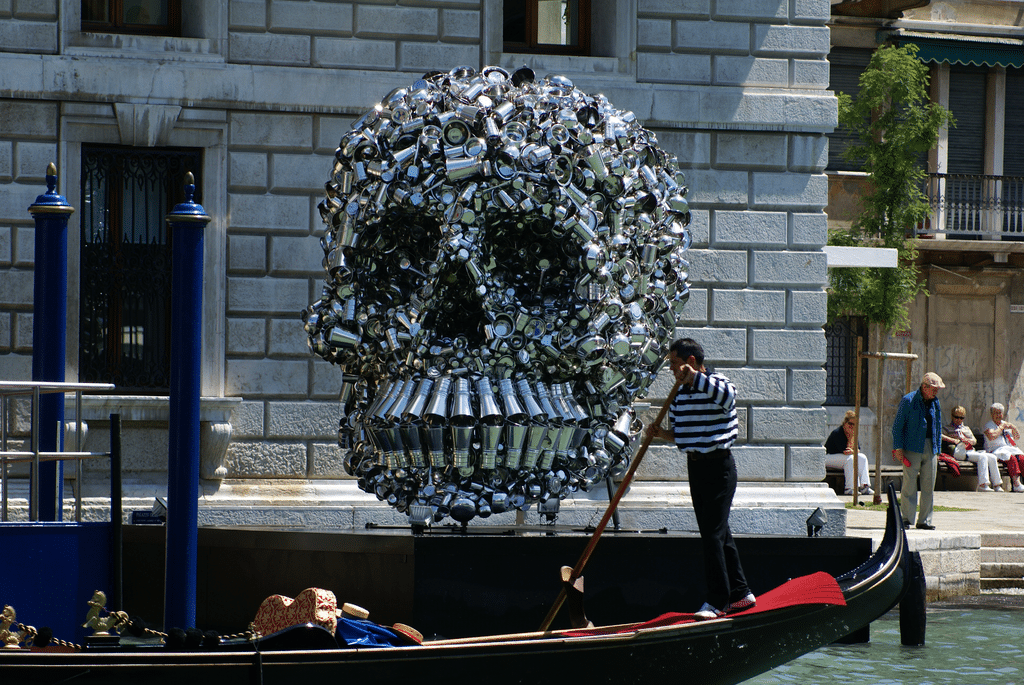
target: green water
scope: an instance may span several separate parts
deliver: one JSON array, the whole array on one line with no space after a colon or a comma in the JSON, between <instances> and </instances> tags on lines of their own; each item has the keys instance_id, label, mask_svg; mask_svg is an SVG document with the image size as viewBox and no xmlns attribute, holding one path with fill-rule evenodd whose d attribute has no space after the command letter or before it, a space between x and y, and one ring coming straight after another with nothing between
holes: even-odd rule
<instances>
[{"instance_id":1,"label":"green water","mask_svg":"<svg viewBox=\"0 0 1024 685\"><path fill-rule=\"evenodd\" d=\"M870 643L851 645L832 645L818 650L748 681L744 685L947 685L1024 685L1024 602L1017 596L933 604L928 607L925 646L907 647L901 645L898 608L872 624Z\"/></svg>"}]
</instances>

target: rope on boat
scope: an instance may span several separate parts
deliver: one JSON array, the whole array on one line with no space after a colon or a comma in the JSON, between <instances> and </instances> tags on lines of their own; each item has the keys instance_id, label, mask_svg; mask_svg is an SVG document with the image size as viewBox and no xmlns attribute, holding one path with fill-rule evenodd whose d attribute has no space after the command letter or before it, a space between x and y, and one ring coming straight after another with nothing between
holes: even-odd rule
<instances>
[{"instance_id":1,"label":"rope on boat","mask_svg":"<svg viewBox=\"0 0 1024 685\"><path fill-rule=\"evenodd\" d=\"M14 627L25 632L33 643L40 632L35 627L21 623L17 623ZM55 637L51 637L49 641L59 646L73 649L76 651L82 651L83 647L78 644L65 641Z\"/></svg>"},{"instance_id":2,"label":"rope on boat","mask_svg":"<svg viewBox=\"0 0 1024 685\"><path fill-rule=\"evenodd\" d=\"M131 618L124 612L114 612L119 619L113 629L120 631L126 626L130 626L138 631L138 636L153 637L161 638L166 645L168 637L167 633L144 627L131 626L135 620ZM248 641L255 642L262 637L251 623L246 631L217 637L221 640L229 640L243 638ZM38 628L18 622L13 627L25 633L27 642L33 643L39 634ZM84 647L82 645L51 636L48 642L65 648L69 648L75 651L83 651Z\"/></svg>"}]
</instances>

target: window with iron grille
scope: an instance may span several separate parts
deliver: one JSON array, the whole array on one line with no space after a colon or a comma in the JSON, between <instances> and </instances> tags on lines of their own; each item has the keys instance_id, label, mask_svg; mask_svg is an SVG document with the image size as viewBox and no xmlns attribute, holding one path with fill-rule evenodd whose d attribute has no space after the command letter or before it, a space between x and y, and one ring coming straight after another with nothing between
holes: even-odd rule
<instances>
[{"instance_id":1,"label":"window with iron grille","mask_svg":"<svg viewBox=\"0 0 1024 685\"><path fill-rule=\"evenodd\" d=\"M181 0L82 0L82 11L81 18L83 31L123 33L168 36L181 36Z\"/></svg>"},{"instance_id":2,"label":"window with iron grille","mask_svg":"<svg viewBox=\"0 0 1024 685\"><path fill-rule=\"evenodd\" d=\"M863 317L843 317L824 328L827 343L826 370L826 405L855 406L856 388L857 337L866 338L867 327ZM860 406L867 406L867 359L861 361L862 386L861 391Z\"/></svg>"},{"instance_id":3,"label":"window with iron grille","mask_svg":"<svg viewBox=\"0 0 1024 685\"><path fill-rule=\"evenodd\" d=\"M590 55L590 0L527 0L520 2L506 0L503 4L504 21L503 26L504 52L532 52L550 54Z\"/></svg>"},{"instance_id":4,"label":"window with iron grille","mask_svg":"<svg viewBox=\"0 0 1024 685\"><path fill-rule=\"evenodd\" d=\"M196 186L200 189L201 152L197 150L169 150L82 146L81 279L79 346L79 373L81 381L114 383L122 393L166 392L169 387L172 234L165 218L175 205L184 201L185 172L191 171L196 178Z\"/></svg>"}]
</instances>

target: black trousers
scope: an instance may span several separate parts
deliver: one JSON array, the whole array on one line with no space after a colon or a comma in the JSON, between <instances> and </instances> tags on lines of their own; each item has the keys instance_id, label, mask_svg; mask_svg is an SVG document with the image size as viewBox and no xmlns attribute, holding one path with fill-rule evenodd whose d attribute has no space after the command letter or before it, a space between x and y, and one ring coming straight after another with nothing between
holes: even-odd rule
<instances>
[{"instance_id":1,"label":"black trousers","mask_svg":"<svg viewBox=\"0 0 1024 685\"><path fill-rule=\"evenodd\" d=\"M688 458L689 484L696 518L702 542L706 581L708 592L707 602L719 610L723 609L727 603L741 599L750 592L730 529L728 519L737 484L737 474L734 460L729 450L720 450L720 456L704 457L700 455Z\"/></svg>"}]
</instances>

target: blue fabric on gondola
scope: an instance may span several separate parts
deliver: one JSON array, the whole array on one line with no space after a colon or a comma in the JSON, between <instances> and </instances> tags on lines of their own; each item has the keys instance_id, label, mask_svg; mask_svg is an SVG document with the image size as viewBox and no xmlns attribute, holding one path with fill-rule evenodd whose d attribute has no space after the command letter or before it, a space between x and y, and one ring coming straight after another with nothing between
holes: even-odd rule
<instances>
[{"instance_id":1,"label":"blue fabric on gondola","mask_svg":"<svg viewBox=\"0 0 1024 685\"><path fill-rule=\"evenodd\" d=\"M351 646L374 647L390 647L404 645L402 639L389 629L369 621L338 617L336 635L339 642Z\"/></svg>"}]
</instances>

